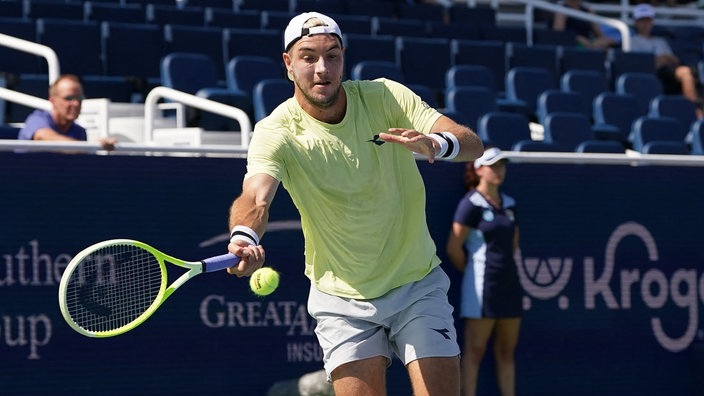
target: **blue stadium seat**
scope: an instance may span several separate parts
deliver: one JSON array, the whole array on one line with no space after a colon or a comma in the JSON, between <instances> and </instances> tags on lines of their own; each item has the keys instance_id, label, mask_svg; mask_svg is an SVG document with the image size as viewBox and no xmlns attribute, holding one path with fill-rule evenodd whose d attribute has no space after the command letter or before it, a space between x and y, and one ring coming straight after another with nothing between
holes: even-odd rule
<instances>
[{"instance_id":1,"label":"blue stadium seat","mask_svg":"<svg viewBox=\"0 0 704 396\"><path fill-rule=\"evenodd\" d=\"M206 55L197 53L172 53L163 58L161 65L161 80L164 86L226 104L239 108L251 115L252 111L251 96L246 92L224 88L218 79L216 63ZM208 112L195 110L189 113L189 125L195 125L207 130L238 130L237 121Z\"/></svg>"},{"instance_id":2,"label":"blue stadium seat","mask_svg":"<svg viewBox=\"0 0 704 396\"><path fill-rule=\"evenodd\" d=\"M526 152L561 152L562 150L559 145L550 142L540 141L530 141L524 140L516 143L512 148L513 151Z\"/></svg>"},{"instance_id":3,"label":"blue stadium seat","mask_svg":"<svg viewBox=\"0 0 704 396\"><path fill-rule=\"evenodd\" d=\"M459 65L466 64L487 66L494 74L494 79L497 84L497 88L500 93L505 90L506 59L505 52L505 44L500 41L472 40L461 40L455 39L450 41L452 56L452 65Z\"/></svg>"},{"instance_id":4,"label":"blue stadium seat","mask_svg":"<svg viewBox=\"0 0 704 396\"><path fill-rule=\"evenodd\" d=\"M224 53L224 41L222 28L212 27L176 25L166 24L163 29L168 53L180 52L191 53L201 53L206 55L216 63L216 69L219 80L225 81L225 69L226 59Z\"/></svg>"},{"instance_id":5,"label":"blue stadium seat","mask_svg":"<svg viewBox=\"0 0 704 396\"><path fill-rule=\"evenodd\" d=\"M651 100L657 96L663 94L663 88L662 84L655 74L647 73L634 73L625 73L616 80L615 92L622 94L631 94L637 99L638 105L638 110L640 115L645 115L649 113L650 105Z\"/></svg>"},{"instance_id":6,"label":"blue stadium seat","mask_svg":"<svg viewBox=\"0 0 704 396\"><path fill-rule=\"evenodd\" d=\"M398 64L396 58L396 45L394 36L372 36L367 34L363 35L359 34L349 34L345 33L343 36L343 41L345 48L345 65L348 72L355 65L360 62L369 60L393 62Z\"/></svg>"},{"instance_id":7,"label":"blue stadium seat","mask_svg":"<svg viewBox=\"0 0 704 396\"><path fill-rule=\"evenodd\" d=\"M238 6L240 10L261 10L278 11L287 12L291 11L290 8L290 0L244 0Z\"/></svg>"},{"instance_id":8,"label":"blue stadium seat","mask_svg":"<svg viewBox=\"0 0 704 396\"><path fill-rule=\"evenodd\" d=\"M113 22L102 22L102 38L104 54L105 75L132 76L147 81L158 81L160 74L160 65L162 57L166 54L166 43L160 26L147 24L133 24Z\"/></svg>"},{"instance_id":9,"label":"blue stadium seat","mask_svg":"<svg viewBox=\"0 0 704 396\"><path fill-rule=\"evenodd\" d=\"M505 82L506 88L506 98L510 100L523 105L523 111L532 119L537 119L537 98L543 91L556 89L557 85L551 73L547 70L541 68L521 67L517 67L509 70L506 76Z\"/></svg>"},{"instance_id":10,"label":"blue stadium seat","mask_svg":"<svg viewBox=\"0 0 704 396\"><path fill-rule=\"evenodd\" d=\"M57 53L62 73L72 73L78 75L100 75L104 73L101 56L102 50L100 25L96 22L85 22L81 20L47 19L41 18L36 21L38 42L51 48ZM48 68L44 67L41 72L46 73Z\"/></svg>"},{"instance_id":11,"label":"blue stadium seat","mask_svg":"<svg viewBox=\"0 0 704 396\"><path fill-rule=\"evenodd\" d=\"M203 26L205 22L204 9L201 7L191 7L193 6L178 7L174 4L170 5L151 4L147 4L145 9L146 13L146 22L163 26L167 24L180 25Z\"/></svg>"},{"instance_id":12,"label":"blue stadium seat","mask_svg":"<svg viewBox=\"0 0 704 396\"><path fill-rule=\"evenodd\" d=\"M234 11L231 9L225 9L209 7L205 9L205 22L207 26L225 28L254 29L259 29L262 27L261 16L260 12L256 10L248 10Z\"/></svg>"},{"instance_id":13,"label":"blue stadium seat","mask_svg":"<svg viewBox=\"0 0 704 396\"><path fill-rule=\"evenodd\" d=\"M351 15L360 15L372 17L379 17L392 18L395 14L395 7L393 2L369 0L354 0L347 2L347 13Z\"/></svg>"},{"instance_id":14,"label":"blue stadium seat","mask_svg":"<svg viewBox=\"0 0 704 396\"><path fill-rule=\"evenodd\" d=\"M499 112L489 112L480 117L477 126L477 133L486 146L498 147L502 150L511 150L518 142L525 141L531 141L531 134L529 120L523 115L516 113L497 111Z\"/></svg>"},{"instance_id":15,"label":"blue stadium seat","mask_svg":"<svg viewBox=\"0 0 704 396\"><path fill-rule=\"evenodd\" d=\"M232 58L228 63L226 70L227 80L227 84L230 89L238 90L253 95L254 86L260 81L267 79L274 79L285 78L284 69L280 64L267 57L242 55Z\"/></svg>"},{"instance_id":16,"label":"blue stadium seat","mask_svg":"<svg viewBox=\"0 0 704 396\"><path fill-rule=\"evenodd\" d=\"M267 30L271 30L279 32L279 35L282 35L289 22L296 14L291 12L285 11L278 11L266 10L261 12L261 28Z\"/></svg>"},{"instance_id":17,"label":"blue stadium seat","mask_svg":"<svg viewBox=\"0 0 704 396\"><path fill-rule=\"evenodd\" d=\"M84 89L84 93L87 98L105 98L118 103L128 103L133 102L133 96L136 92L133 83L128 78L121 76L105 76L89 75L81 77L82 84Z\"/></svg>"},{"instance_id":18,"label":"blue stadium seat","mask_svg":"<svg viewBox=\"0 0 704 396\"><path fill-rule=\"evenodd\" d=\"M575 45L576 40L576 36L575 32L571 30L559 31L543 28L534 28L532 33L533 35L533 44L540 45L549 45L570 47Z\"/></svg>"},{"instance_id":19,"label":"blue stadium seat","mask_svg":"<svg viewBox=\"0 0 704 396\"><path fill-rule=\"evenodd\" d=\"M596 139L591 127L591 123L588 117L582 114L572 113L551 113L546 116L544 122L544 140L549 143L553 143L559 145L562 151L571 152L584 151L587 149L591 151L598 150L608 150L605 152L622 152L626 150L619 142L613 141L598 141L602 143L594 143Z\"/></svg>"},{"instance_id":20,"label":"blue stadium seat","mask_svg":"<svg viewBox=\"0 0 704 396\"><path fill-rule=\"evenodd\" d=\"M607 63L611 82L615 84L621 75L625 73L641 73L655 75L655 61L653 53L639 52L625 52L621 50L613 50L609 59L607 59Z\"/></svg>"},{"instance_id":21,"label":"blue stadium seat","mask_svg":"<svg viewBox=\"0 0 704 396\"><path fill-rule=\"evenodd\" d=\"M475 65L464 64L451 66L445 73L445 89L458 86L482 86L490 89L498 94L496 82L493 73L488 67L481 65Z\"/></svg>"},{"instance_id":22,"label":"blue stadium seat","mask_svg":"<svg viewBox=\"0 0 704 396\"><path fill-rule=\"evenodd\" d=\"M691 147L691 154L696 155L704 155L704 119L700 119L692 123L690 131L686 139L690 143Z\"/></svg>"},{"instance_id":23,"label":"blue stadium seat","mask_svg":"<svg viewBox=\"0 0 704 396\"><path fill-rule=\"evenodd\" d=\"M434 91L431 88L421 84L405 84L407 88L409 88L431 107L436 108L436 109L441 107L440 103L437 98Z\"/></svg>"},{"instance_id":24,"label":"blue stadium seat","mask_svg":"<svg viewBox=\"0 0 704 396\"><path fill-rule=\"evenodd\" d=\"M17 139L19 132L20 128L7 125L0 125L0 139L6 140L9 139Z\"/></svg>"},{"instance_id":25,"label":"blue stadium seat","mask_svg":"<svg viewBox=\"0 0 704 396\"><path fill-rule=\"evenodd\" d=\"M671 117L677 120L681 130L685 134L690 131L691 124L697 120L696 107L693 102L681 95L658 95L651 100L650 105L650 109L648 115L654 117Z\"/></svg>"},{"instance_id":26,"label":"blue stadium seat","mask_svg":"<svg viewBox=\"0 0 704 396\"><path fill-rule=\"evenodd\" d=\"M448 39L430 38L397 37L396 42L396 50L398 62L406 82L412 84L419 84L431 87L438 97L441 97L444 91L445 82L444 80L446 71L451 67L451 51ZM426 59L432 59L431 62L418 62L419 53Z\"/></svg>"},{"instance_id":27,"label":"blue stadium seat","mask_svg":"<svg viewBox=\"0 0 704 396\"><path fill-rule=\"evenodd\" d=\"M15 1L0 1L0 14L4 18L25 18L24 9L24 2L17 0Z\"/></svg>"},{"instance_id":28,"label":"blue stadium seat","mask_svg":"<svg viewBox=\"0 0 704 396\"><path fill-rule=\"evenodd\" d=\"M604 79L608 81L606 77L607 69L606 70L607 52L606 50L588 49L580 47L573 47L563 46L559 54L559 59L560 71L563 75L568 71L576 69L581 70L589 70L598 72L604 75Z\"/></svg>"},{"instance_id":29,"label":"blue stadium seat","mask_svg":"<svg viewBox=\"0 0 704 396\"><path fill-rule=\"evenodd\" d=\"M566 92L571 92L579 94L582 99L583 112L591 117L593 113L593 103L596 96L603 92L610 91L608 81L604 73L595 70L573 69L564 73L560 81L560 89Z\"/></svg>"},{"instance_id":30,"label":"blue stadium seat","mask_svg":"<svg viewBox=\"0 0 704 396\"><path fill-rule=\"evenodd\" d=\"M369 17L360 15L332 14L326 14L333 18L343 29L344 34L355 34L372 35L372 21ZM329 1L331 2L319 2L318 4L328 3L333 4L337 2Z\"/></svg>"},{"instance_id":31,"label":"blue stadium seat","mask_svg":"<svg viewBox=\"0 0 704 396\"><path fill-rule=\"evenodd\" d=\"M0 63L0 72L16 74L38 74L46 62L42 59L34 55L3 46L0 46L0 59L3 59ZM16 37L25 40L33 42L37 42L36 26L35 21L31 20L16 18L4 18L0 17L0 33Z\"/></svg>"},{"instance_id":32,"label":"blue stadium seat","mask_svg":"<svg viewBox=\"0 0 704 396\"><path fill-rule=\"evenodd\" d=\"M452 24L448 24L443 22L429 22L429 37L451 39L459 39L480 40L480 27L473 25L456 23Z\"/></svg>"},{"instance_id":33,"label":"blue stadium seat","mask_svg":"<svg viewBox=\"0 0 704 396\"><path fill-rule=\"evenodd\" d=\"M642 149L642 154L659 154L682 155L686 155L690 154L689 150L685 143L681 142L669 141L653 141L645 144Z\"/></svg>"},{"instance_id":34,"label":"blue stadium seat","mask_svg":"<svg viewBox=\"0 0 704 396\"><path fill-rule=\"evenodd\" d=\"M294 88L292 83L284 79L267 79L261 81L255 85L254 90L253 104L255 121L257 122L269 115L277 106L293 96Z\"/></svg>"},{"instance_id":35,"label":"blue stadium seat","mask_svg":"<svg viewBox=\"0 0 704 396\"><path fill-rule=\"evenodd\" d=\"M403 83L405 79L401 70L395 63L384 61L362 61L353 66L351 73L351 79L356 80L371 80L382 77Z\"/></svg>"},{"instance_id":36,"label":"blue stadium seat","mask_svg":"<svg viewBox=\"0 0 704 396\"><path fill-rule=\"evenodd\" d=\"M35 0L25 2L25 7L30 7L25 9L26 17L35 20L41 18L66 19L69 20L79 21L83 20L84 14L84 5L80 2L39 1Z\"/></svg>"},{"instance_id":37,"label":"blue stadium seat","mask_svg":"<svg viewBox=\"0 0 704 396\"><path fill-rule=\"evenodd\" d=\"M524 43L507 43L506 48L507 67L510 69L517 67L533 67L545 69L550 72L556 83L559 76L557 47L553 45L533 45L529 46Z\"/></svg>"},{"instance_id":38,"label":"blue stadium seat","mask_svg":"<svg viewBox=\"0 0 704 396\"><path fill-rule=\"evenodd\" d=\"M445 7L438 4L430 3L410 2L397 2L396 7L396 11L398 19L413 20L421 20L429 22L444 22L446 17L446 12Z\"/></svg>"},{"instance_id":39,"label":"blue stadium seat","mask_svg":"<svg viewBox=\"0 0 704 396\"><path fill-rule=\"evenodd\" d=\"M601 139L616 140L626 143L631 130L633 121L640 116L637 100L633 95L627 94L618 94L610 91L599 94L594 101L594 110L593 114L594 122L594 128L602 132L597 132L597 137Z\"/></svg>"},{"instance_id":40,"label":"blue stadium seat","mask_svg":"<svg viewBox=\"0 0 704 396\"><path fill-rule=\"evenodd\" d=\"M186 5L201 7L205 8L206 7L216 8L221 9L230 9L230 10L234 9L234 4L233 0L188 0Z\"/></svg>"},{"instance_id":41,"label":"blue stadium seat","mask_svg":"<svg viewBox=\"0 0 704 396\"><path fill-rule=\"evenodd\" d=\"M482 6L478 5L474 7L469 7L466 5L461 5L457 3L448 8L449 23L457 23L478 26L482 26L486 25L491 26L496 26L496 10L489 6Z\"/></svg>"},{"instance_id":42,"label":"blue stadium seat","mask_svg":"<svg viewBox=\"0 0 704 396\"><path fill-rule=\"evenodd\" d=\"M477 128L479 118L485 114L492 112L498 111L495 93L488 88L475 86L473 87L464 86L460 87L449 88L446 92L445 97L445 106L448 112L459 115L460 119L455 121L461 122L474 130Z\"/></svg>"},{"instance_id":43,"label":"blue stadium seat","mask_svg":"<svg viewBox=\"0 0 704 396\"><path fill-rule=\"evenodd\" d=\"M8 88L30 95L44 99L48 97L49 77L45 74L21 74L12 84L8 84ZM26 118L34 109L20 104L8 101L6 104L6 110L7 114L6 119L6 123L23 123Z\"/></svg>"},{"instance_id":44,"label":"blue stadium seat","mask_svg":"<svg viewBox=\"0 0 704 396\"><path fill-rule=\"evenodd\" d=\"M346 1L330 1L308 0L296 0L294 6L294 11L296 14L304 12L309 12L313 11L322 13L329 16L333 17L337 23L344 27L338 19L331 15L340 14L344 14L346 11Z\"/></svg>"},{"instance_id":45,"label":"blue stadium seat","mask_svg":"<svg viewBox=\"0 0 704 396\"><path fill-rule=\"evenodd\" d=\"M374 17L372 20L372 35L385 35L411 37L427 37L429 33L429 25L425 21L414 19L399 19L387 17Z\"/></svg>"},{"instance_id":46,"label":"blue stadium seat","mask_svg":"<svg viewBox=\"0 0 704 396\"><path fill-rule=\"evenodd\" d=\"M572 92L567 92L555 89L553 90L546 90L538 95L536 113L539 122L543 123L547 115L558 112L565 113L572 113L581 114L591 118L591 113L586 113L583 105L582 104L582 98L579 94Z\"/></svg>"},{"instance_id":47,"label":"blue stadium seat","mask_svg":"<svg viewBox=\"0 0 704 396\"><path fill-rule=\"evenodd\" d=\"M481 31L481 36L482 40L499 41L506 43L527 43L527 35L525 27L517 26L482 26Z\"/></svg>"},{"instance_id":48,"label":"blue stadium seat","mask_svg":"<svg viewBox=\"0 0 704 396\"><path fill-rule=\"evenodd\" d=\"M136 3L132 3L124 4L120 3L87 1L85 3L85 8L84 12L86 20L99 22L108 21L126 23L146 23L146 12L142 4Z\"/></svg>"},{"instance_id":49,"label":"blue stadium seat","mask_svg":"<svg viewBox=\"0 0 704 396\"><path fill-rule=\"evenodd\" d=\"M673 142L685 145L685 136L681 135L677 121L673 118L661 117L657 117L642 116L634 121L629 138L632 148L636 151L641 152L645 152L645 148L646 144L654 142Z\"/></svg>"},{"instance_id":50,"label":"blue stadium seat","mask_svg":"<svg viewBox=\"0 0 704 396\"><path fill-rule=\"evenodd\" d=\"M581 153L606 153L621 154L625 153L626 147L621 142L610 140L590 140L581 143L576 149L575 151Z\"/></svg>"},{"instance_id":51,"label":"blue stadium seat","mask_svg":"<svg viewBox=\"0 0 704 396\"><path fill-rule=\"evenodd\" d=\"M277 62L282 60L281 55L283 51L283 41L281 33L276 30L243 29L233 28L227 28L223 30L225 49L225 59L231 59L236 56L245 55L261 56L268 57Z\"/></svg>"}]
</instances>

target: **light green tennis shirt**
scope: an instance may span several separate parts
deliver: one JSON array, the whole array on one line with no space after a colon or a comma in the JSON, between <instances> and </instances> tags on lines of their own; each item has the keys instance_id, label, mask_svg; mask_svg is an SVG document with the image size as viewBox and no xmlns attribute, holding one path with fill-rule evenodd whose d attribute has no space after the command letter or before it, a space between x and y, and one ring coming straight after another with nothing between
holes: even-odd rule
<instances>
[{"instance_id":1,"label":"light green tennis shirt","mask_svg":"<svg viewBox=\"0 0 704 396\"><path fill-rule=\"evenodd\" d=\"M373 81L345 81L343 85L347 98L347 110L344 118L339 124L329 124L316 120L303 111L295 99L290 98L279 106L266 118L256 124L249 148L246 179L256 174L265 173L281 181L300 213L305 242L305 274L320 291L337 296L359 299L376 298L399 286L421 279L440 263L426 223L425 204L425 187L412 152L397 144L385 143L378 139L378 134L392 127L409 128L427 134L441 114L424 102L409 89L393 81L380 79Z\"/></svg>"}]
</instances>

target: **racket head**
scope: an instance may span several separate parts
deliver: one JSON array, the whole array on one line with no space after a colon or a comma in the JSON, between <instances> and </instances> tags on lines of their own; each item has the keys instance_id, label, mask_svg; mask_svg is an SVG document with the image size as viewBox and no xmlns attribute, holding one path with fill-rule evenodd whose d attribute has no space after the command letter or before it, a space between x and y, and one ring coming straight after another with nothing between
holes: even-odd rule
<instances>
[{"instance_id":1,"label":"racket head","mask_svg":"<svg viewBox=\"0 0 704 396\"><path fill-rule=\"evenodd\" d=\"M68 324L79 333L91 337L109 337L119 335L135 328L151 316L167 297L167 271L164 261L165 255L154 248L141 242L127 239L114 239L95 244L78 253L67 266L62 276L59 288L59 302L61 313Z\"/></svg>"}]
</instances>

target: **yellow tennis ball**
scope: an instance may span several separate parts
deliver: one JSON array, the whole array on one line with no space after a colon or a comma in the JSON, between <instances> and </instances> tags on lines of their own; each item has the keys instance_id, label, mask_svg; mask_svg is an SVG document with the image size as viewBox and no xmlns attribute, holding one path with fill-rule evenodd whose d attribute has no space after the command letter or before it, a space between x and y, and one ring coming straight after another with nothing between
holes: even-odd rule
<instances>
[{"instance_id":1,"label":"yellow tennis ball","mask_svg":"<svg viewBox=\"0 0 704 396\"><path fill-rule=\"evenodd\" d=\"M266 296L274 292L278 286L279 282L279 276L278 272L269 267L262 267L253 273L249 281L251 290L257 295L262 296Z\"/></svg>"}]
</instances>

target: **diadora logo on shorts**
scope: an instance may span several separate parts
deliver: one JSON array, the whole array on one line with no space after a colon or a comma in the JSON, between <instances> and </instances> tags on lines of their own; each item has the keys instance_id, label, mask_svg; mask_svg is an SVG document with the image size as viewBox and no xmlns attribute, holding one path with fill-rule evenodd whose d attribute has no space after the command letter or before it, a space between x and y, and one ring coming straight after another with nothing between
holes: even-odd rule
<instances>
[{"instance_id":1,"label":"diadora logo on shorts","mask_svg":"<svg viewBox=\"0 0 704 396\"><path fill-rule=\"evenodd\" d=\"M611 311L620 310L630 310L634 304L643 305L653 312L650 323L654 335L658 343L665 349L672 352L678 352L687 348L698 334L702 339L704 332L699 327L699 303L704 304L704 272L698 275L696 269L677 268L670 263L669 268L675 267L668 279L668 275L656 267L660 259L656 242L648 229L642 225L634 222L620 224L611 234L606 244L603 265L599 274L594 257L584 257L581 267L574 265L573 258L550 257L546 258L525 257L518 261L519 273L522 286L528 295L524 300L524 308L529 311L533 299L542 300L557 299L557 305L560 310L577 309L582 302L571 301L564 293L568 282L572 277L580 277L583 281L581 293L584 297L583 304L585 310L606 309ZM642 242L648 262L638 268L623 268L616 272L616 250L625 237L637 238ZM672 325L663 325L663 321L656 313L668 303L688 311L684 314L689 318L686 328L681 334L673 334ZM582 269L583 273L581 277L577 269ZM573 281L572 285L580 285Z\"/></svg>"}]
</instances>

